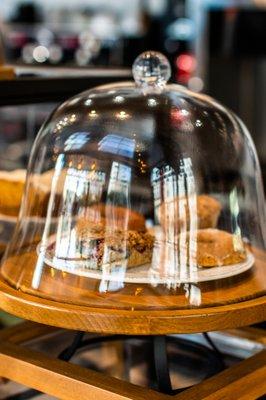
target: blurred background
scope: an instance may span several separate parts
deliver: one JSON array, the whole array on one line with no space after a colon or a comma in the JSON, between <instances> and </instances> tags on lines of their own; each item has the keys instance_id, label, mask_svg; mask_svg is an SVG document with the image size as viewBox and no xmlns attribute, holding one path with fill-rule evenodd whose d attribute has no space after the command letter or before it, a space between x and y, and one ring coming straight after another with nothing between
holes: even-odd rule
<instances>
[{"instance_id":1,"label":"blurred background","mask_svg":"<svg viewBox=\"0 0 266 400\"><path fill-rule=\"evenodd\" d=\"M7 63L20 67L24 76L33 77L37 74L46 75L60 67L60 77L76 68L96 71L100 68L124 70L130 75L130 67L138 54L147 49L162 51L169 59L172 66L172 80L186 86L195 91L207 93L219 100L238 114L249 128L257 147L264 177L266 172L266 114L265 110L266 98L266 0L245 0L239 1L223 0L76 0L71 2L67 0L0 0L0 27L2 54ZM0 113L0 169L24 168L27 163L29 151L39 127L47 116L56 105L56 101L42 101L26 105L12 105L1 102ZM1 96L8 96L8 91ZM125 79L121 74L121 80Z\"/></svg>"}]
</instances>

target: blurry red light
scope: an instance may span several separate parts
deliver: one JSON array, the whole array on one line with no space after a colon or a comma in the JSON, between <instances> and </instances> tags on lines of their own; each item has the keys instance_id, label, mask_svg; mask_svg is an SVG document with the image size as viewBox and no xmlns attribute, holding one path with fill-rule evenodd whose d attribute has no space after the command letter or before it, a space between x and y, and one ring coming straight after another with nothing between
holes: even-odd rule
<instances>
[{"instance_id":1,"label":"blurry red light","mask_svg":"<svg viewBox=\"0 0 266 400\"><path fill-rule=\"evenodd\" d=\"M179 70L191 73L192 72L193 72L196 66L196 60L194 56L189 54L180 54L176 59L176 65Z\"/></svg>"},{"instance_id":2,"label":"blurry red light","mask_svg":"<svg viewBox=\"0 0 266 400\"><path fill-rule=\"evenodd\" d=\"M190 72L182 71L177 71L176 78L177 82L182 83L180 84L184 84L186 85L191 77L191 73Z\"/></svg>"},{"instance_id":3,"label":"blurry red light","mask_svg":"<svg viewBox=\"0 0 266 400\"><path fill-rule=\"evenodd\" d=\"M170 117L171 123L172 125L177 127L181 125L187 118L187 111L183 109L180 109L176 107L175 107L171 109L170 113Z\"/></svg>"}]
</instances>

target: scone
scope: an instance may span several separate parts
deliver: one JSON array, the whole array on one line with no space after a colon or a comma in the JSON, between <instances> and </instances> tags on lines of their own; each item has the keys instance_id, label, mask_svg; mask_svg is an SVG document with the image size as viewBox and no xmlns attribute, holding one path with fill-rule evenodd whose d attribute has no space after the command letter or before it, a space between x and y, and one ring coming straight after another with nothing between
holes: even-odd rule
<instances>
[{"instance_id":1,"label":"scone","mask_svg":"<svg viewBox=\"0 0 266 400\"><path fill-rule=\"evenodd\" d=\"M228 233L228 232L216 229L204 229L195 231L195 236L189 233L185 233L185 240L183 241L180 234L179 239L179 251L191 256L194 253L197 266L202 267L208 267L225 266L239 263L245 261L246 257L246 252L244 244L242 240L239 236Z\"/></svg>"},{"instance_id":2,"label":"scone","mask_svg":"<svg viewBox=\"0 0 266 400\"><path fill-rule=\"evenodd\" d=\"M5 215L12 216L17 216L19 212L22 197L24 188L26 174L26 170L15 170L11 172L1 171L0 174L0 213Z\"/></svg>"},{"instance_id":3,"label":"scone","mask_svg":"<svg viewBox=\"0 0 266 400\"><path fill-rule=\"evenodd\" d=\"M169 201L162 203L158 208L158 218L161 225L166 228L176 223L176 230L182 230L184 229L189 230L194 214L197 218L197 222L196 227L200 229L211 228L215 228L221 211L221 205L219 201L212 197L207 195L201 195L197 196L176 197Z\"/></svg>"},{"instance_id":4,"label":"scone","mask_svg":"<svg viewBox=\"0 0 266 400\"><path fill-rule=\"evenodd\" d=\"M151 262L154 239L152 235L144 231L139 231L133 230L123 231L118 229L114 230L110 229L106 224L106 220L102 220L94 223L87 220L79 220L76 225L77 246L79 250L80 256L84 259L91 269L101 269L105 265L109 265L116 262L121 262L127 267L134 267Z\"/></svg>"},{"instance_id":5,"label":"scone","mask_svg":"<svg viewBox=\"0 0 266 400\"><path fill-rule=\"evenodd\" d=\"M143 215L137 212L125 207L117 206L109 205L111 204L98 203L87 208L85 212L85 219L94 221L95 220L104 219L107 225L116 228L124 230L128 230L145 231L145 219Z\"/></svg>"},{"instance_id":6,"label":"scone","mask_svg":"<svg viewBox=\"0 0 266 400\"><path fill-rule=\"evenodd\" d=\"M108 224L120 229L136 230L139 231L145 230L145 219L143 215L126 207L111 205L113 204L106 204L102 202L97 202L99 203L92 204L87 207L83 216L85 220L95 221L101 219L106 219ZM68 175L68 169L63 169L59 177L56 188L55 199L54 214L56 214L61 202L61 198L63 191L66 178ZM50 170L39 176L39 188L47 192L48 194L46 203L48 203L50 193L50 189L54 175L54 170ZM84 202L88 201L87 197ZM88 196L85 192L85 197Z\"/></svg>"}]
</instances>

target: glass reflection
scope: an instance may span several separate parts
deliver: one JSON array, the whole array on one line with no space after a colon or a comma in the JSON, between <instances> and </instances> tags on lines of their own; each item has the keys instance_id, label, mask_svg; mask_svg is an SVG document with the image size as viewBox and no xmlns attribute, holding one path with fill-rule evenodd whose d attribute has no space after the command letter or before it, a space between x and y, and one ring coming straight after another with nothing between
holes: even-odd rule
<instances>
[{"instance_id":1,"label":"glass reflection","mask_svg":"<svg viewBox=\"0 0 266 400\"><path fill-rule=\"evenodd\" d=\"M158 282L165 280L170 287L178 285L181 282L197 280L197 263L196 259L197 245L196 237L198 224L197 215L197 206L196 185L192 166L192 162L190 158L183 158L179 164L179 171L177 175L173 168L168 165L158 168L153 168L151 179L153 189L154 201L155 219L160 224L158 229L155 231L156 239L154 250L154 254L150 273L153 277L153 282L157 281L154 276L158 276Z\"/></svg>"},{"instance_id":2,"label":"glass reflection","mask_svg":"<svg viewBox=\"0 0 266 400\"><path fill-rule=\"evenodd\" d=\"M134 154L135 148L135 144L134 140L122 137L118 135L112 134L108 134L100 141L98 147L100 151L104 151L105 152L114 154L118 154L125 157L132 158Z\"/></svg>"}]
</instances>

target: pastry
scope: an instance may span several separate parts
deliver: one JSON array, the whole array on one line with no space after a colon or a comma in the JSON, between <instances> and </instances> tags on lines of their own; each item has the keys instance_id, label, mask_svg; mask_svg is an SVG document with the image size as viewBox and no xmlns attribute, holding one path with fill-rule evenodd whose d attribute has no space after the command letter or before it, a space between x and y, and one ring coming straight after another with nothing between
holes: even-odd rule
<instances>
[{"instance_id":1,"label":"pastry","mask_svg":"<svg viewBox=\"0 0 266 400\"><path fill-rule=\"evenodd\" d=\"M7 245L5 244L7 243L0 243L0 255L2 255L5 250Z\"/></svg>"},{"instance_id":2,"label":"pastry","mask_svg":"<svg viewBox=\"0 0 266 400\"><path fill-rule=\"evenodd\" d=\"M183 241L182 234L179 236L178 243L180 254L185 253L189 258L189 254L195 254L195 262L198 267L208 267L223 266L235 264L242 262L246 259L246 253L244 244L242 240L238 235L234 235L222 230L214 229L203 229L201 230L195 231L195 236L191 233L186 232Z\"/></svg>"},{"instance_id":3,"label":"pastry","mask_svg":"<svg viewBox=\"0 0 266 400\"><path fill-rule=\"evenodd\" d=\"M17 216L19 212L22 196L23 195L26 172L25 170L15 170L11 172L1 171L0 174L0 213L5 215L12 216Z\"/></svg>"},{"instance_id":4,"label":"pastry","mask_svg":"<svg viewBox=\"0 0 266 400\"><path fill-rule=\"evenodd\" d=\"M193 221L192 217L195 215L198 219L195 219L196 225L199 229L210 228L215 228L221 211L221 205L219 201L212 197L207 195L200 195L198 196L176 197L169 201L162 203L158 208L158 218L161 225L165 228L167 228L175 223L177 231L180 230L189 230Z\"/></svg>"},{"instance_id":5,"label":"pastry","mask_svg":"<svg viewBox=\"0 0 266 400\"><path fill-rule=\"evenodd\" d=\"M0 213L6 215L6 216L17 217L19 212L23 194L26 177L26 170L15 170L10 172L4 171L0 171ZM28 198L27 205L27 216L45 216L50 193L49 192L48 188L41 184L40 174L32 177L32 180L27 193Z\"/></svg>"},{"instance_id":6,"label":"pastry","mask_svg":"<svg viewBox=\"0 0 266 400\"><path fill-rule=\"evenodd\" d=\"M102 219L98 222L91 222L87 220L79 220L76 225L77 247L81 256L85 260L90 262L89 268L97 269L101 269L104 265L108 265L115 262L121 262L127 267L133 267L145 264L151 262L154 239L152 235L145 231L129 230L125 231L118 229L113 230L111 227L106 224L106 220Z\"/></svg>"},{"instance_id":7,"label":"pastry","mask_svg":"<svg viewBox=\"0 0 266 400\"><path fill-rule=\"evenodd\" d=\"M141 231L145 229L145 219L143 215L126 207L118 206L101 202L88 205L88 206L83 214L84 219L92 221L102 218L107 220L108 225L112 225L115 228ZM68 175L66 169L63 169L60 175L56 186L54 212L55 216L59 208L66 178ZM49 170L41 175L39 179L39 185L40 189L49 193L49 192L54 174L54 170ZM84 192L84 203L89 202L88 193ZM46 200L46 203L49 199L49 195ZM77 200L80 202L80 198Z\"/></svg>"},{"instance_id":8,"label":"pastry","mask_svg":"<svg viewBox=\"0 0 266 400\"><path fill-rule=\"evenodd\" d=\"M107 225L116 228L124 230L128 230L145 231L145 219L143 215L126 207L116 206L110 204L98 203L87 208L85 215L85 219L93 220L101 218L105 220Z\"/></svg>"}]
</instances>

